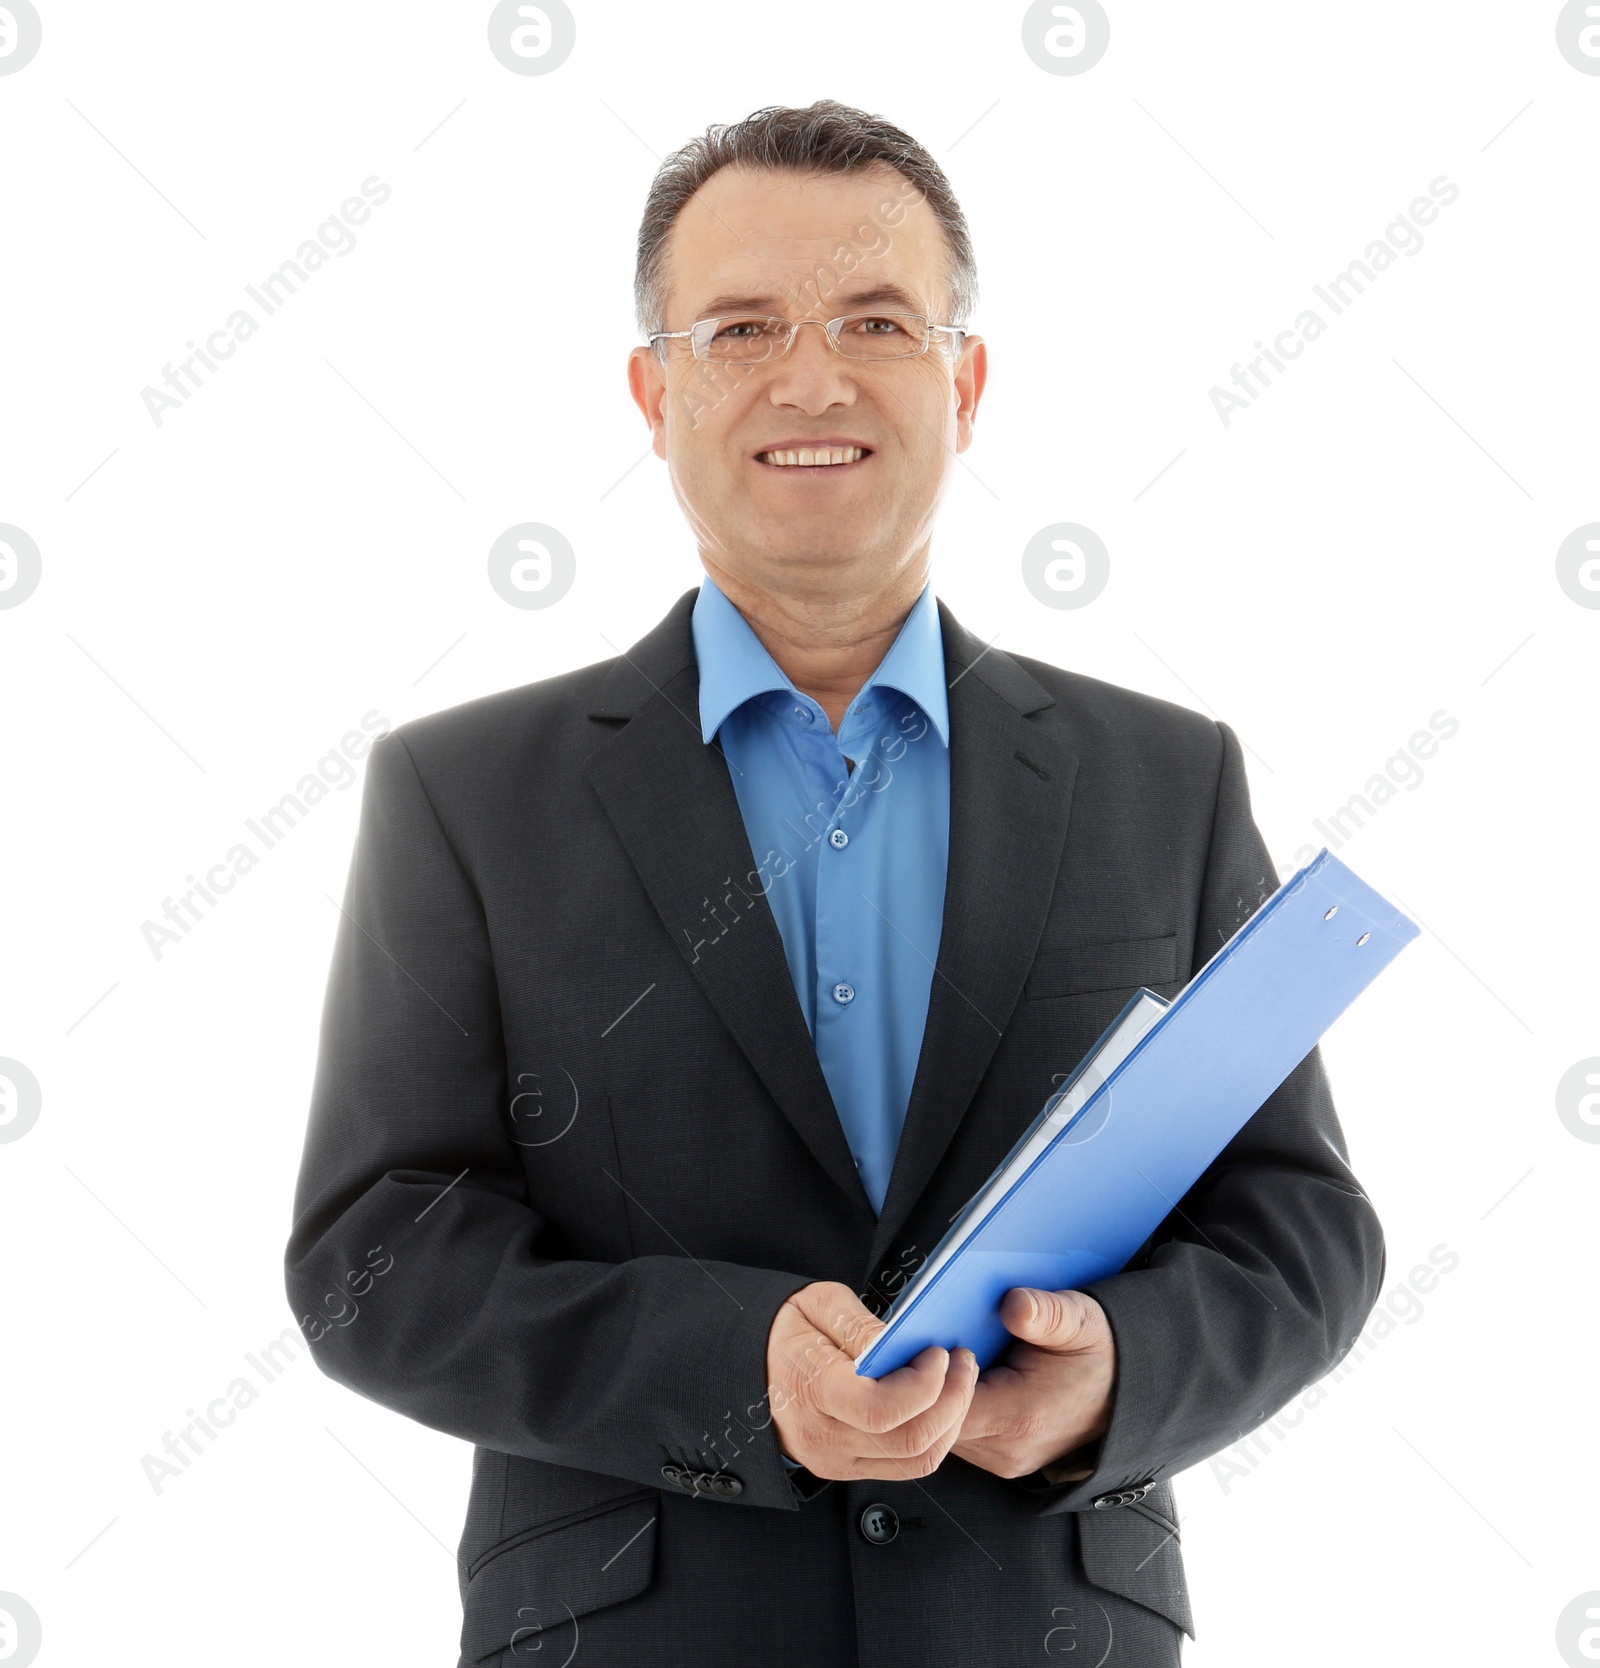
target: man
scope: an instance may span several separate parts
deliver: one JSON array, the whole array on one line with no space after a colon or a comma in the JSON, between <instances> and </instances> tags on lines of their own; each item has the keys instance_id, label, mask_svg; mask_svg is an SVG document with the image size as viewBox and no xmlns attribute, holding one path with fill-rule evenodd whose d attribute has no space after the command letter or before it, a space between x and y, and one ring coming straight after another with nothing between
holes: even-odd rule
<instances>
[{"instance_id":1,"label":"man","mask_svg":"<svg viewBox=\"0 0 1600 1668\"><path fill-rule=\"evenodd\" d=\"M1078 1291L1008 1293L1009 1354L980 1376L969 1351L932 1349L877 1383L852 1371L881 1314L1048 1095L1140 984L1171 996L1275 887L1232 731L1178 707L982 646L931 594L930 533L952 456L968 448L987 370L985 344L962 328L974 289L967 227L936 164L882 120L828 101L715 130L671 159L655 181L640 237L637 289L645 334L628 376L696 540L707 579L622 657L409 722L375 746L333 969L286 1277L292 1305L325 1373L478 1449L460 1563L463 1660L714 1665L1012 1663L1082 1650L1084 1663L1171 1665L1191 1624L1170 1478L1265 1420L1344 1353L1376 1300L1385 1260L1380 1224L1352 1174L1318 1055L1310 1056L1249 1122L1123 1273Z\"/></svg>"}]
</instances>

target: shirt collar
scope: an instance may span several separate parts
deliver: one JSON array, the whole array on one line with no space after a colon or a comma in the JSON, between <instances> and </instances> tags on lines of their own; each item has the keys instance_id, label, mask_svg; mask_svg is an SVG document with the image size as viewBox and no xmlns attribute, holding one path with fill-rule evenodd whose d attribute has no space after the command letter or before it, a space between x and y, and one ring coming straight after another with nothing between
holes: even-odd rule
<instances>
[{"instance_id":1,"label":"shirt collar","mask_svg":"<svg viewBox=\"0 0 1600 1668\"><path fill-rule=\"evenodd\" d=\"M692 633L699 674L699 708L703 741L709 744L728 716L752 697L773 690L803 698L772 657L742 614L708 575L703 580L692 614ZM942 633L931 581L916 600L891 648L864 686L892 688L916 702L949 746L948 706Z\"/></svg>"}]
</instances>

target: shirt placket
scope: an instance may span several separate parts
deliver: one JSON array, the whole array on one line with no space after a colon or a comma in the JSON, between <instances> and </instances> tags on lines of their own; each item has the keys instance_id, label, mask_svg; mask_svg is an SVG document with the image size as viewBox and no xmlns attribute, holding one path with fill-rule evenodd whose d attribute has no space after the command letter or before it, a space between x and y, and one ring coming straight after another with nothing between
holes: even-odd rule
<instances>
[{"instance_id":1,"label":"shirt placket","mask_svg":"<svg viewBox=\"0 0 1600 1668\"><path fill-rule=\"evenodd\" d=\"M846 1063L872 1044L873 1015L884 994L870 989L871 970L859 964L867 952L863 918L870 910L860 895L870 794L851 790L870 757L870 743L877 703L870 691L859 707L848 712L833 743L833 812L821 835L817 857L815 925L817 1048L840 1103L838 1108L859 1167L862 1161L861 1142L871 1139L871 1131L857 1126L865 1110L849 1104L848 1090L841 1095L838 1086L855 1080ZM854 774L846 769L846 749L857 755Z\"/></svg>"},{"instance_id":2,"label":"shirt placket","mask_svg":"<svg viewBox=\"0 0 1600 1668\"><path fill-rule=\"evenodd\" d=\"M848 794L848 775L843 754L825 712L808 697L802 697L787 715L795 728L811 785L811 799L795 832L803 831L816 865L811 932L818 983L815 996L818 1029L815 1040L821 1045L821 1023L838 1004L830 987L839 980L823 977L823 969L845 951L840 944L838 904L842 896L836 884L836 866L827 861L848 848L850 835L842 828L839 807ZM825 823L817 823L823 806L830 807Z\"/></svg>"}]
</instances>

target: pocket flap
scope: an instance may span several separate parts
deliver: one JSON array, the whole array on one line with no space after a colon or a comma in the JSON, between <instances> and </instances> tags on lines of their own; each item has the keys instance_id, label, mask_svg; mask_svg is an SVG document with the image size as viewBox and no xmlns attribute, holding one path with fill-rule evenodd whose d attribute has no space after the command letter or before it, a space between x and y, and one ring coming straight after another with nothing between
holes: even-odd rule
<instances>
[{"instance_id":1,"label":"pocket flap","mask_svg":"<svg viewBox=\"0 0 1600 1668\"><path fill-rule=\"evenodd\" d=\"M1193 1638L1195 1634L1178 1535L1173 1530L1177 1522L1170 1484L1159 1485L1140 1504L1149 1508L1146 1513L1131 1505L1076 1513L1080 1554L1088 1581L1157 1612Z\"/></svg>"},{"instance_id":2,"label":"pocket flap","mask_svg":"<svg viewBox=\"0 0 1600 1668\"><path fill-rule=\"evenodd\" d=\"M503 1651L532 1656L545 1642L540 1637L575 1622L577 1617L636 1595L648 1584L654 1568L655 1526L660 1504L659 1492L652 1490L582 1515L531 1528L495 1546L474 1567L467 1584L461 1642L462 1662L475 1663Z\"/></svg>"},{"instance_id":3,"label":"pocket flap","mask_svg":"<svg viewBox=\"0 0 1600 1668\"><path fill-rule=\"evenodd\" d=\"M1177 937L1171 936L1044 950L1036 956L1025 985L1025 996L1030 999L1163 984L1177 979Z\"/></svg>"}]
</instances>

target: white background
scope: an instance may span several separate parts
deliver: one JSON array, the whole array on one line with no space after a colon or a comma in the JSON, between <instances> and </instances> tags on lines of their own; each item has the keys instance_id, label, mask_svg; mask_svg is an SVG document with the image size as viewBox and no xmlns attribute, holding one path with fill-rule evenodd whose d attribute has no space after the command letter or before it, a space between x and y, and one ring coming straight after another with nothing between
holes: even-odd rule
<instances>
[{"instance_id":1,"label":"white background","mask_svg":"<svg viewBox=\"0 0 1600 1668\"><path fill-rule=\"evenodd\" d=\"M43 1662L453 1662L460 1616L453 1561L471 1450L333 1386L303 1352L182 1475L155 1492L140 1464L291 1323L280 1274L327 971L361 790L335 791L159 961L140 931L373 709L392 723L605 657L643 635L700 570L625 378L636 224L658 159L709 123L827 95L884 115L920 139L950 175L975 237L992 371L972 448L953 463L935 546L937 590L982 639L1220 715L1248 744L1256 815L1281 867L1441 709L1460 729L1340 852L1428 929L1324 1045L1354 1163L1386 1226L1391 1293L1441 1244L1460 1261L1321 1403L1228 1478L1204 1463L1177 1483L1201 1667L1555 1661L1558 1613L1600 1581L1594 1525L1595 1197L1600 1151L1557 1118L1557 1081L1597 1053L1594 684L1600 617L1557 587L1556 547L1599 513L1594 314L1600 83L1557 53L1554 4L1111 4L1111 49L1083 75L1047 75L1021 49L1021 6L857 3L844 8L580 5L576 51L551 75L512 75L487 50L487 5L41 5L43 50L0 86L0 515L39 543L43 582L0 622L4 874L0 1047L43 1085L38 1125L0 1150L0 1253L6 1272L0 1581L44 1618ZM158 428L139 396L375 173L393 190L358 235ZM1252 407L1223 426L1208 396L1443 174L1460 196ZM558 526L578 552L571 594L543 612L509 608L486 582L489 543L526 519ZM1082 610L1043 607L1020 580L1026 540L1058 520L1091 526L1111 552L1106 591Z\"/></svg>"}]
</instances>

